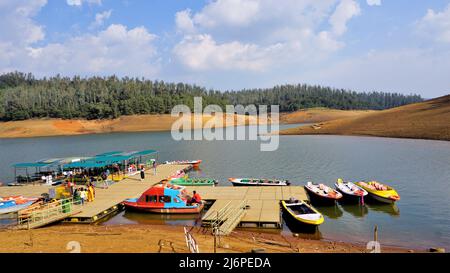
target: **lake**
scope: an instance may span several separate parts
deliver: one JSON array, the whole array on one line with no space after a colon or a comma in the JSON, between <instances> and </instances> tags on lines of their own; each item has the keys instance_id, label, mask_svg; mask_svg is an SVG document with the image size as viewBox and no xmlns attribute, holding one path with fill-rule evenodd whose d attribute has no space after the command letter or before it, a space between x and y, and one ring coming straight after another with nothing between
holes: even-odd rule
<instances>
[{"instance_id":1,"label":"lake","mask_svg":"<svg viewBox=\"0 0 450 273\"><path fill-rule=\"evenodd\" d=\"M49 137L25 139L0 139L0 181L9 182L14 180L13 163L39 160L45 158L91 155L116 150L129 150L156 149L160 152L159 161L183 159L203 159L201 170L191 175L217 178L222 186L229 186L227 179L231 177L263 177L289 179L294 185L302 185L309 181L321 182L332 186L338 177L354 181L361 180L379 180L395 187L402 197L396 206L367 204L363 207L356 205L339 205L332 207L317 207L325 215L325 223L320 226L319 238L363 243L372 240L374 225L378 225L380 244L417 248L440 247L450 248L450 142L421 140L363 137L331 136L281 136L278 150L271 152L260 152L260 141L173 141L169 132L146 132L144 133L121 133L62 137ZM169 224L193 223L191 219L162 218L158 216L138 215L123 212L103 224L146 223L165 222ZM283 232L289 233L289 229L285 226Z\"/></svg>"}]
</instances>

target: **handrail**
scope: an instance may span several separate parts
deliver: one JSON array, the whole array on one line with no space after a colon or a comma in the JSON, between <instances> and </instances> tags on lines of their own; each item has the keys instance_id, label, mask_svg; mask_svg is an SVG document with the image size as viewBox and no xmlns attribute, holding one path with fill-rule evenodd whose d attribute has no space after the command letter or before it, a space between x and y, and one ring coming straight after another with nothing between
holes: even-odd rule
<instances>
[{"instance_id":1,"label":"handrail","mask_svg":"<svg viewBox=\"0 0 450 273\"><path fill-rule=\"evenodd\" d=\"M62 199L55 202L45 204L40 208L33 211L29 214L25 215L19 215L18 220L18 226L27 226L28 229L33 227L34 225L43 224L52 220L56 217L66 214L72 211L74 206L81 204L81 201L76 201L72 198L68 198L66 199Z\"/></svg>"}]
</instances>

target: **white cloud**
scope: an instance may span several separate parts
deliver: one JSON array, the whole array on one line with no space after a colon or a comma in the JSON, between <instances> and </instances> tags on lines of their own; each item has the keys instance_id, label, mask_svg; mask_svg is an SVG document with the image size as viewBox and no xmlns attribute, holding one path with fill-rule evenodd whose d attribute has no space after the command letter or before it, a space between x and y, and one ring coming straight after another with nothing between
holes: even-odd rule
<instances>
[{"instance_id":1,"label":"white cloud","mask_svg":"<svg viewBox=\"0 0 450 273\"><path fill-rule=\"evenodd\" d=\"M370 6L380 6L381 4L381 0L367 0L367 4Z\"/></svg>"},{"instance_id":2,"label":"white cloud","mask_svg":"<svg viewBox=\"0 0 450 273\"><path fill-rule=\"evenodd\" d=\"M450 43L450 3L443 11L439 12L429 9L426 14L418 23L418 29L421 34L425 36L430 37L437 42Z\"/></svg>"},{"instance_id":3,"label":"white cloud","mask_svg":"<svg viewBox=\"0 0 450 273\"><path fill-rule=\"evenodd\" d=\"M332 27L333 34L340 36L347 31L347 21L353 17L359 15L361 11L359 5L355 1L351 0L342 0L338 5L335 11L330 18L329 21Z\"/></svg>"},{"instance_id":4,"label":"white cloud","mask_svg":"<svg viewBox=\"0 0 450 273\"><path fill-rule=\"evenodd\" d=\"M100 5L102 4L102 0L66 0L66 3L71 6L81 6L85 3L92 4Z\"/></svg>"},{"instance_id":5,"label":"white cloud","mask_svg":"<svg viewBox=\"0 0 450 273\"><path fill-rule=\"evenodd\" d=\"M195 70L220 69L231 69L254 70L254 71L263 70L267 65L266 60L278 49L276 45L268 48L260 48L256 45L252 44L244 44L236 41L228 43L217 44L210 35L195 35L193 36L185 36L183 40L174 48L174 52L184 64Z\"/></svg>"},{"instance_id":6,"label":"white cloud","mask_svg":"<svg viewBox=\"0 0 450 273\"><path fill-rule=\"evenodd\" d=\"M190 10L181 11L176 14L175 19L177 29L180 33L185 35L173 51L178 60L186 67L193 70L220 69L230 69L235 68L240 70L263 71L274 64L281 66L287 63L296 63L314 59L320 59L330 53L343 47L344 43L337 39L347 31L347 22L352 18L360 13L359 5L353 0L326 0L322 1L308 0L287 0L282 2L275 0L217 0L209 3L198 12L193 14ZM328 20L331 27L327 30L322 28Z\"/></svg>"},{"instance_id":7,"label":"white cloud","mask_svg":"<svg viewBox=\"0 0 450 273\"><path fill-rule=\"evenodd\" d=\"M92 23L90 27L93 28L102 26L104 24L105 20L109 19L112 13L112 10L107 10L109 11L100 12L102 13L97 13L95 17L95 21Z\"/></svg>"},{"instance_id":8,"label":"white cloud","mask_svg":"<svg viewBox=\"0 0 450 273\"><path fill-rule=\"evenodd\" d=\"M4 0L0 2L0 43L19 45L25 45L43 40L45 36L44 27L35 23L32 18L36 15L47 2L46 0L33 0L29 1L21 0Z\"/></svg>"},{"instance_id":9,"label":"white cloud","mask_svg":"<svg viewBox=\"0 0 450 273\"><path fill-rule=\"evenodd\" d=\"M191 11L192 10L188 9L176 13L175 18L175 22L178 30L185 33L191 33L195 31L194 23L192 19L191 18Z\"/></svg>"},{"instance_id":10,"label":"white cloud","mask_svg":"<svg viewBox=\"0 0 450 273\"><path fill-rule=\"evenodd\" d=\"M54 43L41 47L30 47L25 50L27 53L25 60L18 64L22 70L29 71L39 71L39 74L54 74L56 70L58 73L67 74L103 75L112 74L127 75L150 76L154 76L158 69L158 64L156 58L156 50L152 43L156 36L148 32L146 28L140 27L128 30L125 26L118 24L114 24L95 35L88 34L71 38L61 43Z\"/></svg>"}]
</instances>

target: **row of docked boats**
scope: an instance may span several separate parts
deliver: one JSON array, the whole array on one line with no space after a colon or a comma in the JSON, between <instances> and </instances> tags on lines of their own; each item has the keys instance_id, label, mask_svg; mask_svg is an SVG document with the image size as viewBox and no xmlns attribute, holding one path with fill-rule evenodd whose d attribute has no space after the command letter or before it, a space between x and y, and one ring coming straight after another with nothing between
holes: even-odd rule
<instances>
[{"instance_id":1,"label":"row of docked boats","mask_svg":"<svg viewBox=\"0 0 450 273\"><path fill-rule=\"evenodd\" d=\"M394 188L385 184L376 181L364 182L365 181L357 182L343 181L343 179L338 179L335 184L335 188L332 188L322 183L317 183L309 182L304 186L309 195L314 201L327 204L328 203L334 203L342 199L346 201L354 201L363 202L364 197L368 196L380 202L391 204L401 199L399 195ZM286 180L251 178L229 178L229 181L235 186L288 186L292 183Z\"/></svg>"}]
</instances>

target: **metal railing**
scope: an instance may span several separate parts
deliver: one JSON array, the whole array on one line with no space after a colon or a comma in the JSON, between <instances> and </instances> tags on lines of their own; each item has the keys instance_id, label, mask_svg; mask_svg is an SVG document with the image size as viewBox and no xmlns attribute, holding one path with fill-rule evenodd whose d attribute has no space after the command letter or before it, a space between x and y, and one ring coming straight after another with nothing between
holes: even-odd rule
<instances>
[{"instance_id":1,"label":"metal railing","mask_svg":"<svg viewBox=\"0 0 450 273\"><path fill-rule=\"evenodd\" d=\"M226 235L230 234L233 230L239 223L243 216L244 216L247 205L247 200L242 200L239 204L235 205L232 204L232 201L228 202L226 205L216 212L217 216L211 221L210 226L217 235ZM210 212L213 213L215 212Z\"/></svg>"},{"instance_id":2,"label":"metal railing","mask_svg":"<svg viewBox=\"0 0 450 273\"><path fill-rule=\"evenodd\" d=\"M18 220L18 228L29 229L45 225L55 221L64 219L64 216L72 214L74 207L81 204L81 201L70 198L65 199L57 200L53 202L47 203L36 209L30 212L29 214L19 215Z\"/></svg>"}]
</instances>

